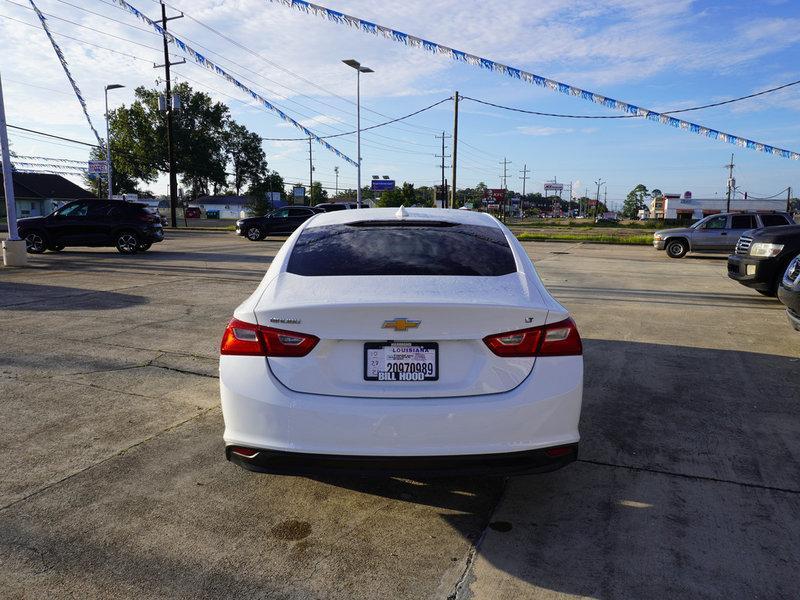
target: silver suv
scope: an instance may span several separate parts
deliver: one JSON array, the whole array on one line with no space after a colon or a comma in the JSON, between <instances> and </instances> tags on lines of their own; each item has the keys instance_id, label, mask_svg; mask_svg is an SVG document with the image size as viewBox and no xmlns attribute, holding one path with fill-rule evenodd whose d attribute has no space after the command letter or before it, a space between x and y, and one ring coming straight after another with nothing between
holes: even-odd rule
<instances>
[{"instance_id":1,"label":"silver suv","mask_svg":"<svg viewBox=\"0 0 800 600\"><path fill-rule=\"evenodd\" d=\"M739 237L748 230L777 226L795 224L789 213L722 213L708 216L688 227L660 230L654 233L653 245L656 250L666 250L667 255L672 258L682 258L687 252L730 253L734 251Z\"/></svg>"}]
</instances>

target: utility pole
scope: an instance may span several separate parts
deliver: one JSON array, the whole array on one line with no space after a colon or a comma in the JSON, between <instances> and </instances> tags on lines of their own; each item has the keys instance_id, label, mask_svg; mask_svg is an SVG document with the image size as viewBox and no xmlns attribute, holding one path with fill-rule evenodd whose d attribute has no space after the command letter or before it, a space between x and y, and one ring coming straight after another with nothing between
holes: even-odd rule
<instances>
[{"instance_id":1,"label":"utility pole","mask_svg":"<svg viewBox=\"0 0 800 600\"><path fill-rule=\"evenodd\" d=\"M445 207L447 200L447 192L445 174L446 165L445 164L445 158L450 158L450 155L445 154L446 149L445 140L451 137L443 131L441 136L437 135L435 137L442 140L442 155L436 155L436 157L441 158L441 208Z\"/></svg>"},{"instance_id":2,"label":"utility pole","mask_svg":"<svg viewBox=\"0 0 800 600\"><path fill-rule=\"evenodd\" d=\"M312 139L310 136L308 140L309 150L309 206L313 206L313 173L314 169L313 164Z\"/></svg>"},{"instance_id":3,"label":"utility pole","mask_svg":"<svg viewBox=\"0 0 800 600\"><path fill-rule=\"evenodd\" d=\"M502 214L504 223L506 216L507 194L507 168L511 161L509 161L504 157L503 161L498 164L503 165L503 172L502 176L503 188L504 194L503 195Z\"/></svg>"},{"instance_id":4,"label":"utility pole","mask_svg":"<svg viewBox=\"0 0 800 600\"><path fill-rule=\"evenodd\" d=\"M459 99L459 93L457 90L454 95L454 117L452 161L452 176L451 180L452 186L452 192L450 204L450 208L455 208L457 191L457 155L458 133L458 121Z\"/></svg>"},{"instance_id":5,"label":"utility pole","mask_svg":"<svg viewBox=\"0 0 800 600\"><path fill-rule=\"evenodd\" d=\"M727 193L726 212L730 212L730 206L732 193L735 186L735 181L733 177L734 160L734 153L731 156L731 162L724 166L729 169L729 175L727 183Z\"/></svg>"},{"instance_id":6,"label":"utility pole","mask_svg":"<svg viewBox=\"0 0 800 600\"><path fill-rule=\"evenodd\" d=\"M166 6L162 0L161 4L164 58L164 65L155 65L155 68L165 67L166 89L166 104L167 136L169 171L170 201L170 210L171 224L172 228L177 228L177 217L176 213L177 203L177 188L173 126L173 119L174 105L172 99L170 69L171 65L184 64L185 60L171 64L168 47L167 26L168 21L184 17L182 12L179 16L166 17Z\"/></svg>"},{"instance_id":7,"label":"utility pole","mask_svg":"<svg viewBox=\"0 0 800 600\"><path fill-rule=\"evenodd\" d=\"M792 212L791 207L791 203L792 189L790 186L787 191L787 213L791 213Z\"/></svg>"},{"instance_id":8,"label":"utility pole","mask_svg":"<svg viewBox=\"0 0 800 600\"><path fill-rule=\"evenodd\" d=\"M14 194L13 175L11 162L3 97L2 84L0 81L0 155L2 162L3 183L7 215L8 230L7 239L2 241L2 253L5 266L25 266L27 263L26 242L21 240L18 235L15 198Z\"/></svg>"},{"instance_id":9,"label":"utility pole","mask_svg":"<svg viewBox=\"0 0 800 600\"><path fill-rule=\"evenodd\" d=\"M525 164L523 169L519 172L523 174L520 178L522 181L522 193L523 199L524 199L526 192L526 182L529 178L527 174L530 172L527 168L527 165Z\"/></svg>"}]
</instances>

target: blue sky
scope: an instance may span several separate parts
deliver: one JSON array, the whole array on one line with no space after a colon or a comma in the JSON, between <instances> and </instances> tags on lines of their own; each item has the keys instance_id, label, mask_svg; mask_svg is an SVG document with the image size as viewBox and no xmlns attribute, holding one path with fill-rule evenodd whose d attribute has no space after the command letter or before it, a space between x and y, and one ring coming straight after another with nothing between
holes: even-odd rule
<instances>
[{"instance_id":1,"label":"blue sky","mask_svg":"<svg viewBox=\"0 0 800 600\"><path fill-rule=\"evenodd\" d=\"M800 78L797 58L800 5L792 1L541 0L404 2L331 0L326 6L447 45L658 111L683 108L746 94ZM416 110L454 93L536 111L594 115L615 114L610 110L310 16L264 0L170 0L191 17L170 23L177 33L213 51L208 56L252 80L247 83L319 134L339 133L354 127L355 73L339 60L354 57L377 72L363 77L364 126ZM525 164L533 172L527 190L540 190L546 178L575 183L575 190L592 189L598 177L608 181L608 200L619 201L638 182L670 192L691 191L704 198L724 193L727 161L735 153L737 185L755 196L773 194L790 185L800 192L800 163L751 151L642 120L572 120L517 114L466 101L461 103L459 184L499 186L500 160L509 159L509 187L520 188L519 171ZM97 128L103 128L103 85L119 82L129 87L112 92L112 105L130 102L133 86L155 84L159 39L134 18L103 0L38 0L40 10L73 22L49 19L85 97ZM9 123L90 141L92 136L42 29L0 17L0 64ZM428 186L440 180L437 132L452 133L452 103L448 102L411 120L363 135L364 182L375 173ZM796 88L731 105L683 114L688 120L784 148L800 151L800 88ZM229 105L234 117L264 137L298 137L299 132L248 100L231 85L195 64L176 66L175 75ZM308 180L307 143L264 142L270 164L291 182ZM18 153L83 159L87 155L81 147L48 143L11 131L13 147ZM333 188L335 165L340 168L340 187L354 186L356 170L315 144L315 178ZM36 25L34 14L8 0L0 0L0 15ZM130 3L155 18L160 10L155 0L134 0ZM331 141L346 154L355 157L354 135ZM84 41L134 55L136 59L89 46ZM237 46L208 30L203 23L238 41ZM165 191L162 180L150 186L157 194Z\"/></svg>"}]
</instances>

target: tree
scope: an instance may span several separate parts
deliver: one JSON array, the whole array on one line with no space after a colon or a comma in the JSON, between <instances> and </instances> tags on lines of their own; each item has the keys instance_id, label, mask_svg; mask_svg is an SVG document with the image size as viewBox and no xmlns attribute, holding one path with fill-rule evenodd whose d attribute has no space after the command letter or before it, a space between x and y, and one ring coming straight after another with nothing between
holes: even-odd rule
<instances>
[{"instance_id":1,"label":"tree","mask_svg":"<svg viewBox=\"0 0 800 600\"><path fill-rule=\"evenodd\" d=\"M326 201L328 196L328 192L323 188L321 182L317 181L313 181L310 193L310 205L315 205L322 202Z\"/></svg>"},{"instance_id":2,"label":"tree","mask_svg":"<svg viewBox=\"0 0 800 600\"><path fill-rule=\"evenodd\" d=\"M383 207L398 207L405 204L406 202L401 189L395 188L396 189L381 192L380 197L376 202L376 206Z\"/></svg>"},{"instance_id":3,"label":"tree","mask_svg":"<svg viewBox=\"0 0 800 600\"><path fill-rule=\"evenodd\" d=\"M255 215L260 216L266 214L275 208L271 199L274 193L280 193L280 200L285 200L286 196L283 179L276 171L268 172L261 174L256 181L251 183L247 193L251 198L249 208Z\"/></svg>"},{"instance_id":4,"label":"tree","mask_svg":"<svg viewBox=\"0 0 800 600\"><path fill-rule=\"evenodd\" d=\"M412 183L404 182L402 186L393 190L381 192L377 205L381 207L398 207L402 205L408 207L426 202L418 197L417 191Z\"/></svg>"},{"instance_id":5,"label":"tree","mask_svg":"<svg viewBox=\"0 0 800 600\"><path fill-rule=\"evenodd\" d=\"M117 168L119 161L116 156L112 154L112 178L113 194L120 194L129 193L143 196L150 195L150 193L139 188L136 180L123 170ZM93 178L86 175L83 176L84 185L97 197L103 197L107 195L106 178L98 176ZM106 154L105 149L98 147L93 147L90 153L90 160L106 160Z\"/></svg>"},{"instance_id":6,"label":"tree","mask_svg":"<svg viewBox=\"0 0 800 600\"><path fill-rule=\"evenodd\" d=\"M646 186L642 184L638 184L634 189L629 192L623 205L622 214L625 218L632 219L638 217L638 212L646 207L645 199L650 197Z\"/></svg>"},{"instance_id":7,"label":"tree","mask_svg":"<svg viewBox=\"0 0 800 600\"><path fill-rule=\"evenodd\" d=\"M267 169L267 164L262 145L262 139L258 134L251 132L245 127L229 119L223 137L225 145L225 151L232 167L232 184L237 196L240 195L245 183L254 183L265 174Z\"/></svg>"},{"instance_id":8,"label":"tree","mask_svg":"<svg viewBox=\"0 0 800 600\"><path fill-rule=\"evenodd\" d=\"M228 108L204 93L194 91L187 83L178 83L172 93L180 99L181 108L174 113L173 124L176 170L191 197L225 189L227 182L226 171L230 160L233 175L233 187L238 193L248 184L253 185L266 177L266 162L260 137L230 119ZM166 136L166 117L158 108L159 90L140 87L135 90L135 101L129 106L123 106L110 113L111 150L114 169L115 191L121 191L124 184L132 182L152 182L169 169Z\"/></svg>"}]
</instances>

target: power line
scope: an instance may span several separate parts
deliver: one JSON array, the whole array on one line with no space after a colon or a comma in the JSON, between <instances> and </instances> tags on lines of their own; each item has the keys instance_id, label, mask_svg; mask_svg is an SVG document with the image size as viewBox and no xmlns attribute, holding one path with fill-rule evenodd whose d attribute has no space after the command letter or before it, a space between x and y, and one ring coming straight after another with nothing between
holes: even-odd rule
<instances>
[{"instance_id":1,"label":"power line","mask_svg":"<svg viewBox=\"0 0 800 600\"><path fill-rule=\"evenodd\" d=\"M435 107L445 102L452 100L452 97L448 97L423 108L401 117L396 118L385 122L361 129L362 132L378 128L400 121L410 118ZM262 138L266 141L306 141L308 138ZM357 133L357 130L325 136L320 136L324 139L336 138Z\"/></svg>"},{"instance_id":2,"label":"power line","mask_svg":"<svg viewBox=\"0 0 800 600\"><path fill-rule=\"evenodd\" d=\"M491 102L461 95L462 100L471 100L486 105L510 111L541 116L580 119L621 119L636 118L640 115L586 115L564 114L543 112L505 106Z\"/></svg>"},{"instance_id":3,"label":"power line","mask_svg":"<svg viewBox=\"0 0 800 600\"><path fill-rule=\"evenodd\" d=\"M8 128L24 131L35 134L61 140L83 145L91 147L100 147L96 144L93 144L56 135L38 131L18 126L7 124Z\"/></svg>"},{"instance_id":4,"label":"power line","mask_svg":"<svg viewBox=\"0 0 800 600\"><path fill-rule=\"evenodd\" d=\"M328 94L354 106L355 102L328 89L305 77L270 60L232 38L196 18L186 13L185 16L201 26L262 61L298 79L299 79ZM369 108L362 106L362 109L385 118L393 118L389 116ZM409 125L418 129L426 129L430 131L437 131L433 128L409 124ZM176 10L182 10L172 6L170 7Z\"/></svg>"},{"instance_id":5,"label":"power line","mask_svg":"<svg viewBox=\"0 0 800 600\"><path fill-rule=\"evenodd\" d=\"M160 52L160 49L150 46L91 27L48 13L43 13L55 19L60 20L80 28L111 37L115 39L128 42L141 47ZM58 33L59 36L74 40L79 43L88 45L136 59L143 60L132 55L80 40L67 35ZM63 0L57 0L64 4L110 20L121 24L128 25L128 24L108 16L72 4ZM224 93L198 81L184 76L185 79L190 80L199 85L204 86L216 92L243 103L250 106L250 104L239 99ZM290 98L277 94L282 98L287 101L317 113L317 109L302 104ZM400 142L415 145L421 145L409 141L376 134L395 143ZM238 65L240 64L225 58L220 54L203 46L198 44L198 45L222 58L227 62ZM255 72L250 69L243 67L246 70L293 91L292 89ZM401 121L410 116L406 116L379 124L381 126ZM317 100L311 97L301 93L303 96L307 97L313 101L329 106L337 110L341 110L334 106ZM258 83L237 72L231 71L236 75L247 81L258 85ZM314 118L313 116L294 109L296 113L309 118ZM350 135L350 132L344 132L337 135L323 136L321 137L339 137L343 135ZM6 0L10 3L19 7L28 9L29 7L24 6L10 0ZM389 149L400 151L399 149L386 146L376 146L376 148L383 149ZM136 30L151 33L150 31L136 26L131 26ZM327 124L319 124L322 126L336 130L337 128ZM31 25L17 20L10 17L4 17L23 24ZM346 124L339 119L331 117L342 124ZM401 151L410 154L416 152L410 151ZM376 128L374 127L368 127L367 130ZM307 138L297 138L304 141ZM431 106L435 106L441 103L441 102Z\"/></svg>"},{"instance_id":6,"label":"power line","mask_svg":"<svg viewBox=\"0 0 800 600\"><path fill-rule=\"evenodd\" d=\"M673 114L698 110L713 107L729 104L756 97L777 91L800 84L800 80L792 82L758 92L751 94L727 100L690 108L667 111L663 111L663 114Z\"/></svg>"},{"instance_id":7,"label":"power line","mask_svg":"<svg viewBox=\"0 0 800 600\"><path fill-rule=\"evenodd\" d=\"M506 106L487 101L465 96L461 96L462 99L471 100L486 105L506 110L528 114L543 116L562 118L585 119L617 119L640 118L645 115L584 115L552 113L530 110ZM754 93L721 101L688 108L661 111L661 114L674 114L694 111L738 102L771 93L800 84L800 79L778 86Z\"/></svg>"}]
</instances>

